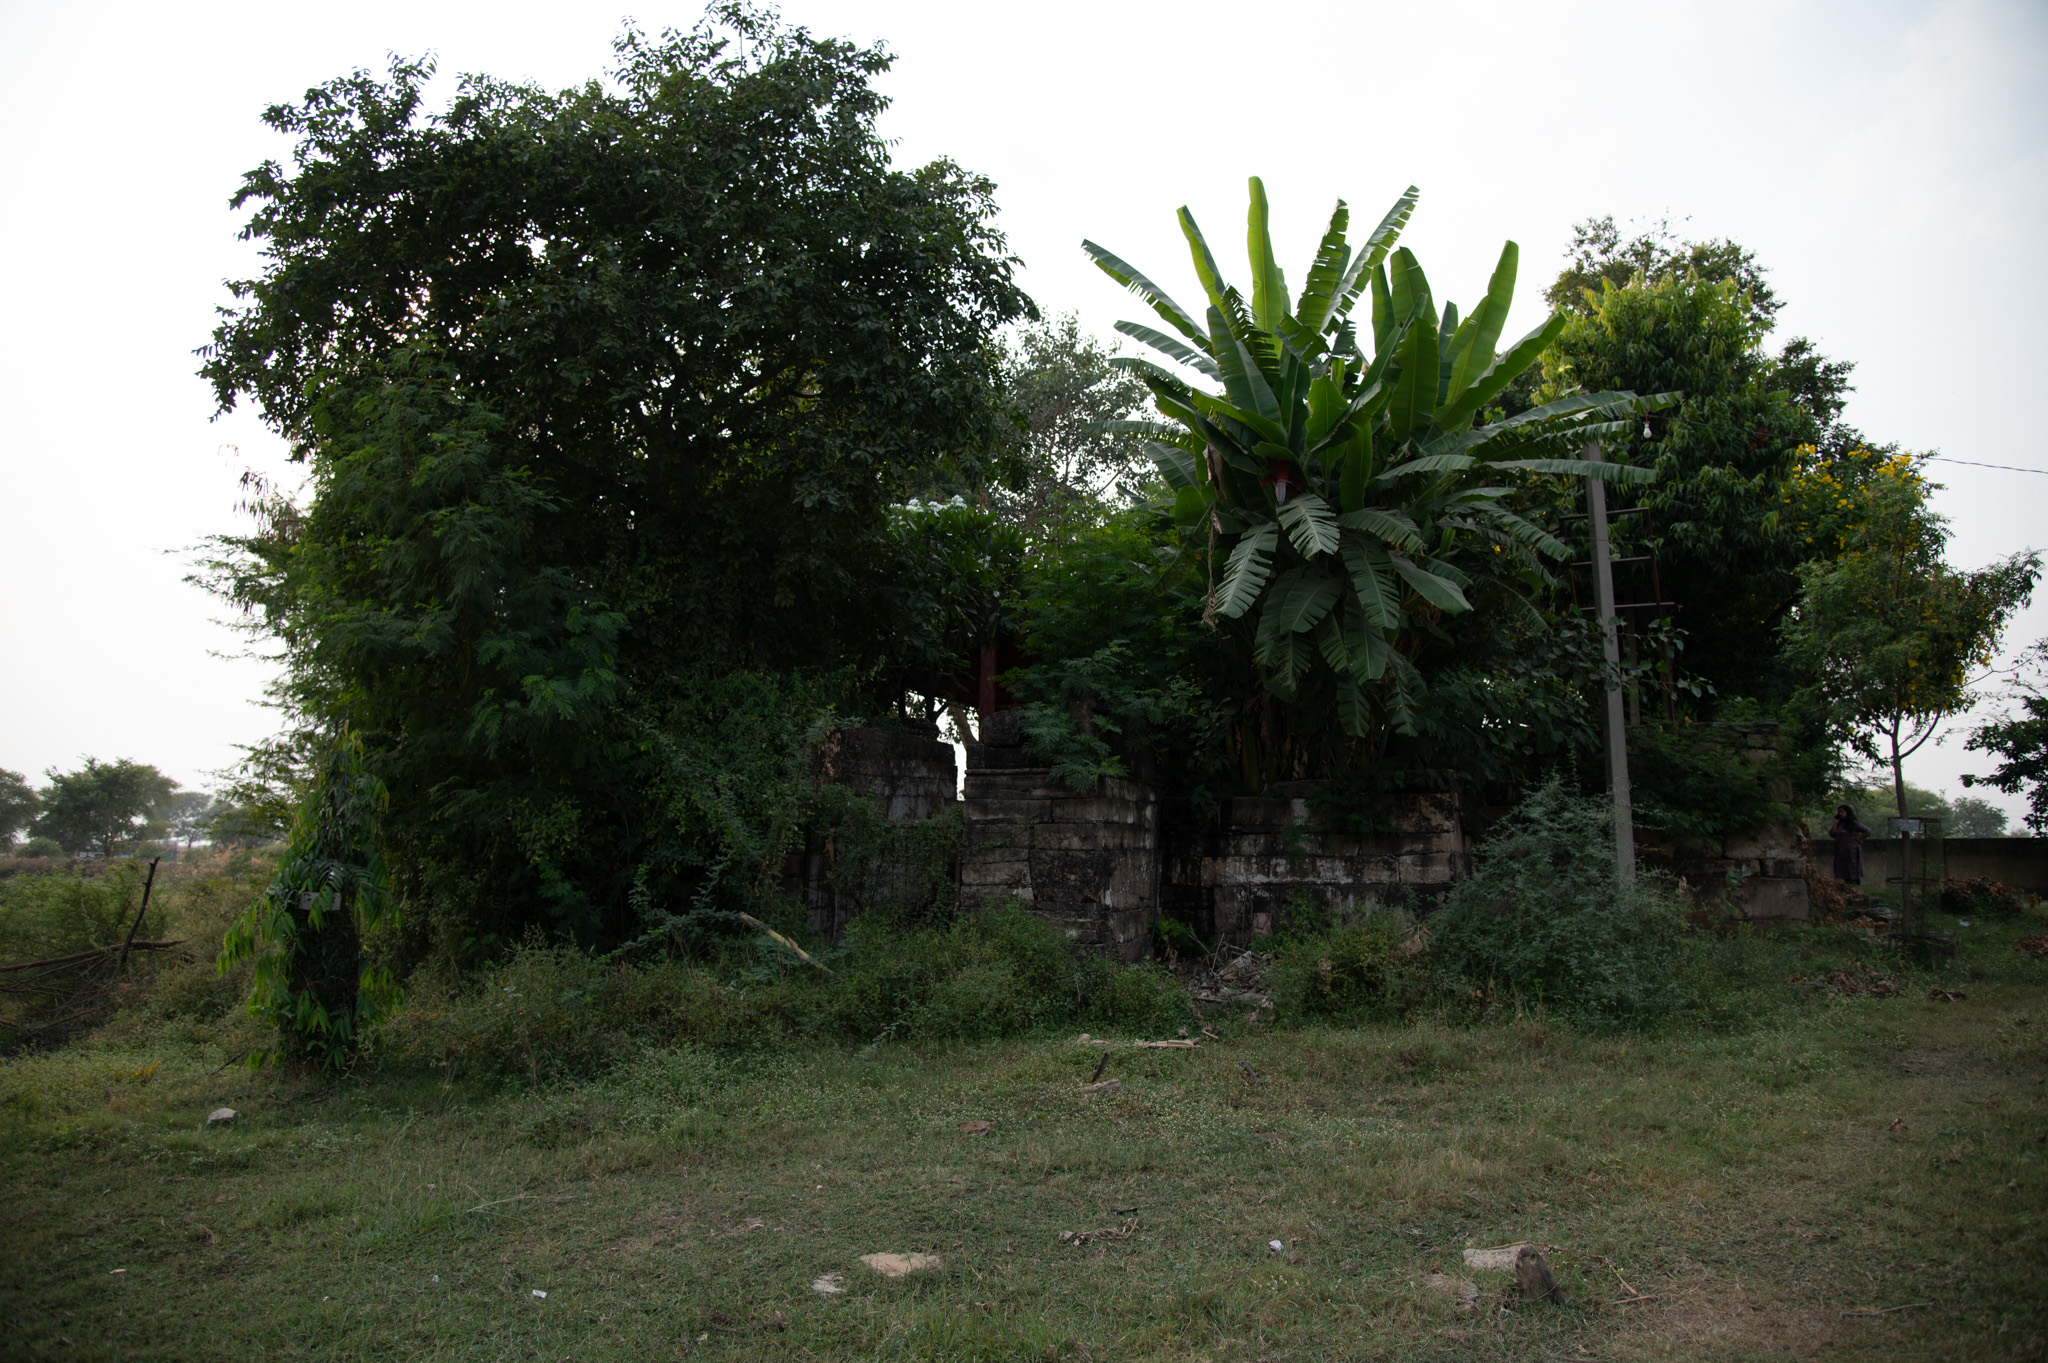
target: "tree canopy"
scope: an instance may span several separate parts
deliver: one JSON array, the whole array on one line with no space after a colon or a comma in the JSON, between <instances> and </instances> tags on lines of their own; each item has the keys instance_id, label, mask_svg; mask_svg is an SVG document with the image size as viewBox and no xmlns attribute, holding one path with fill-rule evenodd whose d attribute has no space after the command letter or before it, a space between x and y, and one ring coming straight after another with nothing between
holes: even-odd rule
<instances>
[{"instance_id":1,"label":"tree canopy","mask_svg":"<svg viewBox=\"0 0 2048 1363\"><path fill-rule=\"evenodd\" d=\"M2024 794L2028 799L2027 826L2037 836L2048 836L2048 683L2048 641L2040 641L2028 649L2010 698L2016 707L1985 721L1972 732L1967 747L1999 758L1999 765L1986 775L1965 775L1964 785L1984 784L2008 794Z\"/></svg>"},{"instance_id":2,"label":"tree canopy","mask_svg":"<svg viewBox=\"0 0 2048 1363\"><path fill-rule=\"evenodd\" d=\"M690 677L761 667L840 676L842 704L888 706L903 673L899 553L885 509L909 497L975 487L1000 470L993 329L1030 312L993 219L992 185L948 162L895 169L875 128L887 51L823 39L730 4L687 33L622 36L611 78L556 92L470 75L445 110L424 107L430 63L396 60L384 78L357 71L264 116L297 142L291 164L258 166L235 197L265 264L223 317L202 367L224 408L250 400L308 464L310 495L298 504L258 486L256 532L221 542L212 581L284 647L287 705L309 727L357 735L365 769L386 784L392 869L461 936L538 917L585 937L631 931L631 895L681 893L673 858L651 873L653 737Z\"/></svg>"},{"instance_id":3,"label":"tree canopy","mask_svg":"<svg viewBox=\"0 0 2048 1363\"><path fill-rule=\"evenodd\" d=\"M160 834L168 827L162 817L179 786L153 766L125 759L105 763L89 756L78 770L66 773L51 771L49 784L40 795L41 811L33 824L35 834L53 839L68 853L91 851L111 858L123 844Z\"/></svg>"},{"instance_id":4,"label":"tree canopy","mask_svg":"<svg viewBox=\"0 0 2048 1363\"><path fill-rule=\"evenodd\" d=\"M40 798L22 774L0 768L0 848L11 846L19 832L30 827L40 807Z\"/></svg>"},{"instance_id":5,"label":"tree canopy","mask_svg":"<svg viewBox=\"0 0 2048 1363\"><path fill-rule=\"evenodd\" d=\"M1519 513L1516 488L1542 476L1569 475L1646 482L1651 471L1561 457L1665 404L1624 390L1578 393L1504 420L1483 420L1494 398L1535 361L1566 324L1559 314L1505 347L1501 335L1515 287L1520 250L1507 242L1484 295L1467 314L1437 299L1416 256L1396 242L1417 202L1412 186L1356 246L1349 241L1349 208L1339 200L1297 296L1273 256L1263 183L1250 180L1249 296L1228 282L1189 211L1178 215L1207 304L1200 320L1129 263L1092 242L1083 244L1101 268L1149 304L1175 335L1127 321L1118 327L1177 367L1130 359L1169 422L1142 427L1174 498L1174 519L1209 541L1207 618L1254 671L1236 738L1245 784L1328 773L1330 738L1363 741L1358 757L1376 756L1387 732L1414 733L1425 681L1416 659L1446 636L1439 622L1473 611L1475 599L1495 611L1531 613L1525 592L1549 579L1541 560L1566 556L1563 544ZM1369 298L1369 322L1351 312Z\"/></svg>"},{"instance_id":6,"label":"tree canopy","mask_svg":"<svg viewBox=\"0 0 2048 1363\"><path fill-rule=\"evenodd\" d=\"M1945 719L1970 705L1970 670L1988 665L2007 618L2028 600L2039 573L2040 555L2024 552L1976 571L1959 571L1945 563L1946 525L1926 504L1930 487L1905 456L1886 461L1861 492L1866 511L1845 538L1839 558L1802 564L1800 604L1784 626L1789 651L1812 681L1811 689L1853 751L1890 769L1898 815L1909 814L1902 762L1932 738Z\"/></svg>"}]
</instances>

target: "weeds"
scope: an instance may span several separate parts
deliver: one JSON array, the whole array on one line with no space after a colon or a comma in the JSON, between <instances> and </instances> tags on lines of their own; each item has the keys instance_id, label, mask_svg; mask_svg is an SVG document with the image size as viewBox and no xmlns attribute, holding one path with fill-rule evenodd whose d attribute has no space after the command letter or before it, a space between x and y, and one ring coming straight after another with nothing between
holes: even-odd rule
<instances>
[{"instance_id":1,"label":"weeds","mask_svg":"<svg viewBox=\"0 0 2048 1363\"><path fill-rule=\"evenodd\" d=\"M1606 802L1571 797L1555 777L1526 800L1478 850L1473 876L1451 892L1445 909L1430 919L1432 961L1437 967L1489 992L1516 992L1533 1002L1599 1025L1638 1024L1671 1014L1683 1000L1680 971L1684 919L1669 885L1651 876L1624 887L1616 878Z\"/></svg>"},{"instance_id":2,"label":"weeds","mask_svg":"<svg viewBox=\"0 0 2048 1363\"><path fill-rule=\"evenodd\" d=\"M631 1058L644 1045L771 1049L813 1042L868 1044L891 1041L981 1041L1078 1024L1166 1030L1191 1018L1186 999L1171 979L1151 965L1125 966L1067 942L1054 928L1017 905L999 904L940 925L897 927L880 915L855 919L841 945L821 958L830 975L796 962L770 942L736 944L709 964L670 960L644 964L611 961L531 937L509 960L457 989L430 983L415 985L411 1001L388 1028L386 1057L392 1063L535 1089L560 1080L600 1075Z\"/></svg>"}]
</instances>

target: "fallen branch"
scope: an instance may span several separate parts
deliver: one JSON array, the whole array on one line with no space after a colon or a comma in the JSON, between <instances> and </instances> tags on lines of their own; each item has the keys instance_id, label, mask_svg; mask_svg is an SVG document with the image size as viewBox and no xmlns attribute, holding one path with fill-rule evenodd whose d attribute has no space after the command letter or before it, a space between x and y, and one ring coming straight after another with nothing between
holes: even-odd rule
<instances>
[{"instance_id":1,"label":"fallen branch","mask_svg":"<svg viewBox=\"0 0 2048 1363\"><path fill-rule=\"evenodd\" d=\"M785 947L806 963L818 969L829 977L833 976L834 972L812 957L790 938L770 927L748 914L738 913L740 919L765 933L779 944Z\"/></svg>"},{"instance_id":2,"label":"fallen branch","mask_svg":"<svg viewBox=\"0 0 2048 1363\"><path fill-rule=\"evenodd\" d=\"M1935 1305L1930 1300L1877 1309L1853 1311L1844 1311L1839 1314L1843 1318L1868 1318L1921 1309L1929 1309Z\"/></svg>"},{"instance_id":3,"label":"fallen branch","mask_svg":"<svg viewBox=\"0 0 2048 1363\"><path fill-rule=\"evenodd\" d=\"M184 944L185 939L160 941L131 941L122 946L97 947L63 956L0 966L0 972L12 972L77 963L136 950L164 950Z\"/></svg>"}]
</instances>

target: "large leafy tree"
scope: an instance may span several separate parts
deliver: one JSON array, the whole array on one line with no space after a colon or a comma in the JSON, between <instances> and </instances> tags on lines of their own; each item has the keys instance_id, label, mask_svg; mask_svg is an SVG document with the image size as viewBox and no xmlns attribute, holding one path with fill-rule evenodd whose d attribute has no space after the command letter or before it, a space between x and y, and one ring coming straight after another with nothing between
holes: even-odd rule
<instances>
[{"instance_id":1,"label":"large leafy tree","mask_svg":"<svg viewBox=\"0 0 2048 1363\"><path fill-rule=\"evenodd\" d=\"M1483 422L1490 403L1556 339L1567 320L1557 314L1502 351L1499 346L1515 283L1519 249L1507 243L1483 299L1466 315L1437 301L1417 259L1395 243L1416 202L1411 187L1356 249L1348 240L1349 212L1340 200L1298 295L1292 294L1272 252L1263 184L1253 178L1249 219L1250 296L1227 283L1206 240L1185 208L1179 218L1208 305L1199 319L1131 265L1093 242L1084 245L1103 271L1147 301L1175 334L1126 321L1118 329L1162 353L1177 369L1131 359L1169 422L1146 429L1160 470L1174 491L1176 519L1210 536L1209 618L1257 674L1237 737L1245 782L1254 786L1331 759L1310 756L1319 736L1340 731L1357 745L1348 759L1370 758L1388 731L1413 730L1425 681L1417 659L1445 637L1443 622L1480 606L1531 613L1525 594L1565 546L1518 512L1516 488L1544 476L1574 475L1640 482L1649 471L1558 457L1639 421L1663 402L1620 391L1575 394L1505 419ZM1353 321L1353 306L1370 294L1370 323Z\"/></svg>"},{"instance_id":2,"label":"large leafy tree","mask_svg":"<svg viewBox=\"0 0 2048 1363\"><path fill-rule=\"evenodd\" d=\"M1964 785L1985 784L2008 794L2025 794L2029 800L2025 822L2036 836L2048 836L2048 684L2048 641L2041 641L2028 650L2021 677L2015 682L2011 699L2017 707L1980 724L1969 737L1968 748L1995 756L2000 763L1988 776L1966 775Z\"/></svg>"},{"instance_id":3,"label":"large leafy tree","mask_svg":"<svg viewBox=\"0 0 2048 1363\"><path fill-rule=\"evenodd\" d=\"M1927 503L1930 487L1905 457L1890 460L1862 493L1868 505L1838 558L1801 566L1801 598L1784 631L1789 653L1812 680L1812 690L1854 752L1890 770L1897 814L1909 813L1903 762L1934 737L1945 720L1972 703L1970 670L1988 664L2009 616L2028 601L2040 568L2039 554L2021 553L1973 572L1954 569L1943 558L1949 532Z\"/></svg>"},{"instance_id":4,"label":"large leafy tree","mask_svg":"<svg viewBox=\"0 0 2048 1363\"><path fill-rule=\"evenodd\" d=\"M21 773L0 769L0 848L12 846L18 832L31 826L40 807L40 798Z\"/></svg>"},{"instance_id":5,"label":"large leafy tree","mask_svg":"<svg viewBox=\"0 0 2048 1363\"><path fill-rule=\"evenodd\" d=\"M1150 400L1146 388L1135 376L1113 364L1110 350L1080 331L1078 319L1071 315L1020 328L1006 349L1002 378L1011 423L1004 442L1011 447L1016 488L994 488L994 505L1005 520L1023 528L1033 538L1042 542L1095 520L1127 498L1119 495L1153 475L1138 437L1114 425L1140 411Z\"/></svg>"},{"instance_id":6,"label":"large leafy tree","mask_svg":"<svg viewBox=\"0 0 2048 1363\"><path fill-rule=\"evenodd\" d=\"M103 856L113 857L124 844L162 833L167 827L162 816L177 790L177 783L150 765L124 759L108 762L88 757L80 768L69 773L49 772L49 784L41 794L41 810L34 823L35 834L53 839L71 854L93 849Z\"/></svg>"},{"instance_id":7,"label":"large leafy tree","mask_svg":"<svg viewBox=\"0 0 2048 1363\"><path fill-rule=\"evenodd\" d=\"M224 316L203 365L223 407L251 400L308 466L310 496L303 504L257 489L258 530L222 544L214 580L284 647L288 704L308 728L358 735L364 768L389 790L381 822L390 869L449 937L476 939L540 918L586 938L632 931L633 904L693 893L689 857L649 858L656 839L680 833L649 812L659 729L686 677L751 668L829 670L849 679L851 704L885 705L900 673L888 507L917 492L976 483L998 431L991 332L1029 310L993 222L992 185L945 161L897 170L875 128L887 52L819 38L729 5L688 33L622 37L612 78L556 93L473 75L440 113L424 107L427 64L397 61L383 80L359 71L266 114L296 144L291 164L259 166L236 195L265 263Z\"/></svg>"},{"instance_id":8,"label":"large leafy tree","mask_svg":"<svg viewBox=\"0 0 2048 1363\"><path fill-rule=\"evenodd\" d=\"M1655 550L1661 579L1623 578L1639 600L1655 585L1678 606L1678 622L1689 638L1685 662L1721 696L1784 702L1799 683L1782 654L1776 630L1798 596L1797 565L1833 554L1834 546L1786 511L1796 480L1859 479L1860 469L1836 466L1870 462L1864 437L1840 421L1853 365L1824 357L1806 338L1792 337L1775 353L1766 345L1781 305L1753 252L1730 240L1680 241L1664 223L1625 238L1609 217L1578 224L1570 259L1545 296L1571 318L1547 356L1531 402L1610 387L1676 393L1681 401L1612 444L1613 457L1659 470L1661 477L1632 500L1653 515L1616 521L1616 553L1624 558Z\"/></svg>"}]
</instances>

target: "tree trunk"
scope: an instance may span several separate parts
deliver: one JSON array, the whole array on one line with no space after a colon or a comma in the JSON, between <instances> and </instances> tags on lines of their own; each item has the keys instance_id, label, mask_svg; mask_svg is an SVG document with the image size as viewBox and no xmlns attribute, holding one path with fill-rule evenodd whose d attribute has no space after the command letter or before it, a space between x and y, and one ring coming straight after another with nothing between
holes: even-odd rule
<instances>
[{"instance_id":1,"label":"tree trunk","mask_svg":"<svg viewBox=\"0 0 2048 1363\"><path fill-rule=\"evenodd\" d=\"M316 930L311 920L313 894L303 894L292 914L296 924L295 946L288 972L288 985L294 993L306 992L322 1007L342 1044L352 1044L357 1011L361 964L361 950L351 901L346 898L322 914L322 923ZM287 1026L287 1044L300 1059L315 1059L322 1040Z\"/></svg>"},{"instance_id":2,"label":"tree trunk","mask_svg":"<svg viewBox=\"0 0 2048 1363\"><path fill-rule=\"evenodd\" d=\"M1894 786L1897 817L1904 818L1908 816L1907 805L1902 772L1902 759L1899 747L1899 724L1895 722L1890 732L1891 764Z\"/></svg>"}]
</instances>

